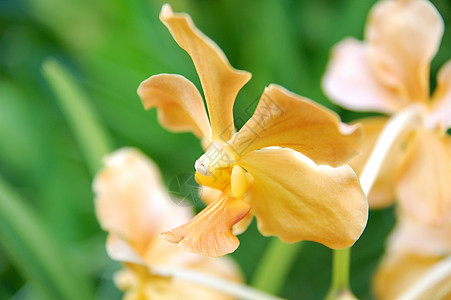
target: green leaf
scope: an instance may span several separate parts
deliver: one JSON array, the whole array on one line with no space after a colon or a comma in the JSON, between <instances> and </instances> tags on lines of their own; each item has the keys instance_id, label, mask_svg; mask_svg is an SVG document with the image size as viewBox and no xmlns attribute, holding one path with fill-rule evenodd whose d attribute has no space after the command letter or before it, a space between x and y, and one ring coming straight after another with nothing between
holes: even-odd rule
<instances>
[{"instance_id":1,"label":"green leaf","mask_svg":"<svg viewBox=\"0 0 451 300\"><path fill-rule=\"evenodd\" d=\"M61 64L54 58L49 58L43 62L43 73L54 92L57 100L65 116L86 159L88 165L93 175L98 171L101 166L103 156L112 150L111 142L106 130L100 122L90 101L76 81L72 74Z\"/></svg>"}]
</instances>

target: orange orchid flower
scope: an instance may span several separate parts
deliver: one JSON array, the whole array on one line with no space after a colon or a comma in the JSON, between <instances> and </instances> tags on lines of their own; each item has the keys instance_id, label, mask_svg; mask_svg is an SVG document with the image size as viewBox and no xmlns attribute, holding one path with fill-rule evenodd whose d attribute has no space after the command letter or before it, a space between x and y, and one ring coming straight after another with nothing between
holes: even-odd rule
<instances>
[{"instance_id":1,"label":"orange orchid flower","mask_svg":"<svg viewBox=\"0 0 451 300\"><path fill-rule=\"evenodd\" d=\"M445 132L451 125L451 61L446 63L438 74L436 91L429 97L429 65L439 46L444 27L442 18L434 6L427 0L385 0L379 2L371 9L363 42L350 38L346 39L335 46L323 83L324 91L332 100L346 108L354 110L379 112L391 115L399 112L415 104L423 107L424 120L413 133L397 141L381 168L380 174L369 196L370 206L375 208L388 206L397 198L403 210L419 221L438 225L451 222L451 137ZM366 132L366 142L363 149L364 154L349 162L359 175L388 117L372 117L360 120Z\"/></svg>"},{"instance_id":2,"label":"orange orchid flower","mask_svg":"<svg viewBox=\"0 0 451 300\"><path fill-rule=\"evenodd\" d=\"M368 209L367 202L355 173L345 163L359 151L362 133L358 125L351 126L341 123L337 115L310 100L294 94L275 84L271 84L265 89L254 114L237 133L233 121L233 105L238 92L251 77L250 73L234 69L218 46L195 27L188 14L174 14L169 5L164 5L159 17L169 30L177 43L191 56L200 79L208 111L208 116L200 93L191 82L181 75L167 74L154 75L140 84L138 93L146 110L157 106L159 122L171 131L191 131L202 140L206 152L195 163L197 182L205 187L210 204L188 223L162 234L169 241L175 243L192 252L212 256L220 256L234 251L240 245L238 240L231 230L234 226L234 233L242 232L250 223L253 215L257 217L259 231L266 235L276 235L284 242L294 242L302 240L316 241L332 248L345 248L351 246L361 234L366 224Z\"/></svg>"},{"instance_id":3,"label":"orange orchid flower","mask_svg":"<svg viewBox=\"0 0 451 300\"><path fill-rule=\"evenodd\" d=\"M187 252L161 238L160 233L189 220L192 216L191 209L175 205L170 198L161 181L157 167L153 163L137 150L126 147L111 154L105 160L106 166L97 175L93 185L96 196L95 203L97 216L102 228L109 233L107 241L107 251L110 257L121 262L125 267L115 275L116 285L125 292L124 299L130 300L137 299L232 299L225 294L178 279L159 275L152 271L159 267L176 267L200 271L224 279L235 281L243 280L237 267L232 261L225 257L217 259L193 254Z\"/></svg>"}]
</instances>

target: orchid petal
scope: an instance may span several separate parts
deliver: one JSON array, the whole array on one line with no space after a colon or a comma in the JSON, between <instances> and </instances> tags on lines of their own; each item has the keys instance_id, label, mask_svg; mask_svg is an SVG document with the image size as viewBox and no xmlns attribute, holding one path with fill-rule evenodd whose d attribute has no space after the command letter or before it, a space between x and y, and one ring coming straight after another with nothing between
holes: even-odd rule
<instances>
[{"instance_id":1,"label":"orchid petal","mask_svg":"<svg viewBox=\"0 0 451 300\"><path fill-rule=\"evenodd\" d=\"M233 252L238 247L239 243L238 239L231 233L231 227L245 217L250 210L250 206L241 200L224 195L214 203L208 206L188 223L162 234L165 239L172 243L176 243L186 250L198 254L216 257L224 255Z\"/></svg>"},{"instance_id":2,"label":"orchid petal","mask_svg":"<svg viewBox=\"0 0 451 300\"><path fill-rule=\"evenodd\" d=\"M174 14L170 6L166 3L162 8L160 15L160 19L165 24L180 47L186 51L192 58L201 82L205 96L212 129L212 139L227 141L231 136L234 131L233 114L233 105L238 92L251 77L250 73L235 69L231 66L222 50L211 40L196 28L190 16L182 13Z\"/></svg>"},{"instance_id":3,"label":"orchid petal","mask_svg":"<svg viewBox=\"0 0 451 300\"><path fill-rule=\"evenodd\" d=\"M277 235L281 240L289 243L304 240L316 241L334 249L350 247L360 236L367 222L368 210L368 204L357 177L353 170L347 164L338 168L316 165L306 157L290 149L271 149L255 151L243 156L239 163L243 167L251 174L254 179L249 197L253 213L257 219L259 230L265 235Z\"/></svg>"},{"instance_id":4,"label":"orchid petal","mask_svg":"<svg viewBox=\"0 0 451 300\"><path fill-rule=\"evenodd\" d=\"M376 111L384 113L393 113L399 110L408 103L393 90L385 86L378 80L373 72L369 59L367 45L352 38L348 38L336 45L333 50L331 59L322 83L325 94L329 97L336 103L348 109L362 111Z\"/></svg>"},{"instance_id":5,"label":"orchid petal","mask_svg":"<svg viewBox=\"0 0 451 300\"><path fill-rule=\"evenodd\" d=\"M403 148L404 139L400 137L392 146L390 150L387 154L382 165L376 180L368 196L368 200L371 208L383 208L392 204L396 197L396 186L397 174L398 174L404 158L405 158L405 152ZM362 125L365 133L365 136L361 154L355 157L349 161L349 165L353 168L358 175L361 175L367 161L372 152L382 130L388 120L388 117L371 117L357 120L358 123Z\"/></svg>"},{"instance_id":6,"label":"orchid petal","mask_svg":"<svg viewBox=\"0 0 451 300\"><path fill-rule=\"evenodd\" d=\"M375 72L381 81L394 89L411 101L427 102L429 98L429 66L431 61L438 49L444 28L443 20L436 9L429 1L419 0L391 1L385 0L376 4L371 11L366 32L366 37L369 47L370 58Z\"/></svg>"},{"instance_id":7,"label":"orchid petal","mask_svg":"<svg viewBox=\"0 0 451 300\"><path fill-rule=\"evenodd\" d=\"M441 136L427 130L421 130L411 145L410 149L407 154L406 160L399 176L399 181L397 191L400 203L400 207L403 212L418 220L428 223L437 225L447 223L451 218L451 137L445 135Z\"/></svg>"},{"instance_id":8,"label":"orchid petal","mask_svg":"<svg viewBox=\"0 0 451 300\"><path fill-rule=\"evenodd\" d=\"M206 186L201 186L200 192L200 196L202 200L202 201L208 205L214 202L219 199L222 193L222 191ZM234 235L238 235L242 233L248 228L251 223L253 219L253 215L250 211L246 216L232 227L232 232ZM246 193L243 200L246 202L249 202L248 199L249 198Z\"/></svg>"},{"instance_id":9,"label":"orchid petal","mask_svg":"<svg viewBox=\"0 0 451 300\"><path fill-rule=\"evenodd\" d=\"M231 150L235 152L235 156L242 156L254 150L272 146L288 147L302 153L319 164L327 164L333 166L339 166L345 163L359 152L362 136L361 128L357 125L352 126L341 123L337 114L320 106L309 99L296 95L277 85L273 84L266 88L258 105L252 117L228 143Z\"/></svg>"},{"instance_id":10,"label":"orchid petal","mask_svg":"<svg viewBox=\"0 0 451 300\"><path fill-rule=\"evenodd\" d=\"M106 249L109 257L117 261L128 263L140 264L144 265L145 263L141 256L137 253L135 251L131 245L119 237L113 234L110 234L107 239L106 245Z\"/></svg>"},{"instance_id":11,"label":"orchid petal","mask_svg":"<svg viewBox=\"0 0 451 300\"><path fill-rule=\"evenodd\" d=\"M437 77L437 87L433 95L433 99L431 113L428 117L426 121L429 128L434 128L438 124L444 130L445 130L451 127L451 61L448 61L440 70Z\"/></svg>"},{"instance_id":12,"label":"orchid petal","mask_svg":"<svg viewBox=\"0 0 451 300\"><path fill-rule=\"evenodd\" d=\"M163 229L162 226L167 222L166 218L170 216L171 207L167 192L163 188L157 167L149 160L144 157L139 151L132 149L122 149L105 158L106 166L96 177L94 183L96 211L98 219L103 229L119 237L132 245L137 254L143 254L150 242L156 238Z\"/></svg>"},{"instance_id":13,"label":"orchid petal","mask_svg":"<svg viewBox=\"0 0 451 300\"><path fill-rule=\"evenodd\" d=\"M169 130L176 132L192 131L198 137L204 137L209 141L211 138L210 127L202 98L194 84L182 76L173 74L161 74L152 76L141 83L138 89L138 93L146 110L154 107L158 108L158 117L160 124Z\"/></svg>"}]
</instances>

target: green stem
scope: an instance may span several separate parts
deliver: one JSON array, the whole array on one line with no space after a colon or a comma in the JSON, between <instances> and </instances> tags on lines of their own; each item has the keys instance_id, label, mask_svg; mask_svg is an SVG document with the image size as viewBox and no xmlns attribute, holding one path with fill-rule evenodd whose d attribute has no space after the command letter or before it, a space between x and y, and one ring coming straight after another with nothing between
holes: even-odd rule
<instances>
[{"instance_id":1,"label":"green stem","mask_svg":"<svg viewBox=\"0 0 451 300\"><path fill-rule=\"evenodd\" d=\"M350 287L350 270L351 248L346 248L344 249L338 249L333 251L333 262L332 283L329 292L326 297L326 300L335 300L339 299L344 300L350 300L357 299L352 294Z\"/></svg>"},{"instance_id":2,"label":"green stem","mask_svg":"<svg viewBox=\"0 0 451 300\"><path fill-rule=\"evenodd\" d=\"M333 250L333 265L332 286L332 290L340 290L349 289L350 285L349 286L350 263L351 252L351 248L345 248L347 249Z\"/></svg>"},{"instance_id":3,"label":"green stem","mask_svg":"<svg viewBox=\"0 0 451 300\"><path fill-rule=\"evenodd\" d=\"M301 242L293 244L287 244L282 242L277 238L273 236L267 248L251 283L251 285L256 288L272 294L278 294L292 266L293 262L302 246Z\"/></svg>"}]
</instances>

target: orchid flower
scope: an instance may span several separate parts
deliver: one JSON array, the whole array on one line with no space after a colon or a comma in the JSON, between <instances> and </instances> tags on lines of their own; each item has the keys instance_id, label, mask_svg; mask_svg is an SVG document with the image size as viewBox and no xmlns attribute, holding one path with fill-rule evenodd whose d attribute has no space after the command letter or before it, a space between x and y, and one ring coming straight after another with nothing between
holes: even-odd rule
<instances>
[{"instance_id":1,"label":"orchid flower","mask_svg":"<svg viewBox=\"0 0 451 300\"><path fill-rule=\"evenodd\" d=\"M372 111L394 115L414 105L422 107L423 121L411 128L410 132L398 139L383 163L380 174L369 196L370 206L375 208L389 206L397 197L401 209L420 222L438 225L451 222L451 137L445 132L451 125L451 61L446 63L438 73L437 87L430 98L429 93L429 65L439 46L444 29L443 20L434 6L427 0L385 0L379 2L371 9L363 42L349 37L335 46L323 83L325 93L336 103L351 110ZM360 173L388 117L372 117L359 120L365 129L366 135L366 142L363 149L363 155L350 161L351 166Z\"/></svg>"},{"instance_id":2,"label":"orchid flower","mask_svg":"<svg viewBox=\"0 0 451 300\"><path fill-rule=\"evenodd\" d=\"M129 148L116 151L105 158L105 168L99 172L94 181L94 189L96 196L95 203L97 216L102 228L109 233L107 241L107 251L110 257L121 262L125 267L115 275L116 285L125 292L124 299L232 299L225 294L178 279L160 275L155 269L176 267L199 271L215 277L237 282L243 280L235 264L230 259L223 257L218 259L192 254L185 251L161 238L160 232L187 221L193 216L190 208L177 206L171 199L161 180L157 167L139 151Z\"/></svg>"},{"instance_id":3,"label":"orchid flower","mask_svg":"<svg viewBox=\"0 0 451 300\"><path fill-rule=\"evenodd\" d=\"M175 132L190 131L201 138L206 153L199 158L195 164L197 182L206 187L211 203L190 222L163 234L164 238L194 253L212 256L220 256L234 251L240 243L231 230L234 225L234 233L242 232L256 216L259 230L265 235L274 235L289 243L305 240L317 241L331 248L345 248L351 246L361 234L366 224L368 206L356 175L346 162L359 152L362 132L358 125L351 126L340 122L338 115L305 98L293 93L273 83L266 88L253 115L237 133L233 121L233 105L238 92L251 77L250 73L234 69L218 46L195 27L190 17L184 13L174 14L169 5L164 5L159 17L169 30L175 40L191 57L200 79L208 111L208 116L200 93L190 81L181 75L167 74L154 75L140 84L138 93L146 110L157 106L159 122L166 128Z\"/></svg>"}]
</instances>

